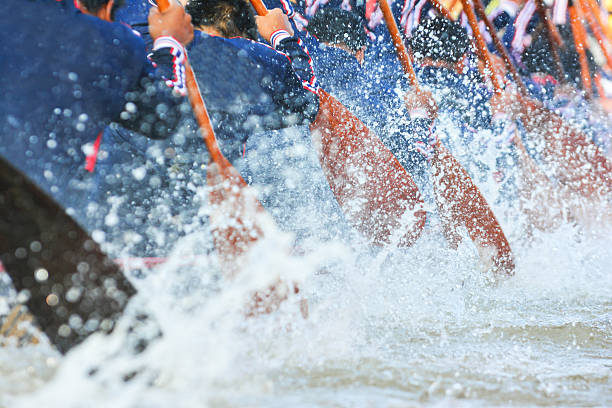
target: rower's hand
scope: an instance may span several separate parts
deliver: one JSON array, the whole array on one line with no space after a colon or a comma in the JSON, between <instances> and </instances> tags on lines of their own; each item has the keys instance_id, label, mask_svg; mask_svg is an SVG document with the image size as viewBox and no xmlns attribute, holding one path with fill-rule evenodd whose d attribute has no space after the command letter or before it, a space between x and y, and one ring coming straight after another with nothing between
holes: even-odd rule
<instances>
[{"instance_id":1,"label":"rower's hand","mask_svg":"<svg viewBox=\"0 0 612 408\"><path fill-rule=\"evenodd\" d=\"M269 43L273 33L279 30L283 30L293 37L294 32L287 16L280 8L269 10L265 16L257 16L255 17L258 30L260 34Z\"/></svg>"},{"instance_id":2,"label":"rower's hand","mask_svg":"<svg viewBox=\"0 0 612 408\"><path fill-rule=\"evenodd\" d=\"M161 13L157 7L152 7L148 15L149 30L150 34L154 40L162 36L169 36L173 37L185 46L191 42L193 38L193 26L191 23L191 16L185 12L184 8L179 5L174 1L170 1L170 7Z\"/></svg>"},{"instance_id":3,"label":"rower's hand","mask_svg":"<svg viewBox=\"0 0 612 408\"><path fill-rule=\"evenodd\" d=\"M404 94L404 100L409 113L411 117L418 116L433 120L437 117L437 105L431 92L420 89L414 89Z\"/></svg>"}]
</instances>

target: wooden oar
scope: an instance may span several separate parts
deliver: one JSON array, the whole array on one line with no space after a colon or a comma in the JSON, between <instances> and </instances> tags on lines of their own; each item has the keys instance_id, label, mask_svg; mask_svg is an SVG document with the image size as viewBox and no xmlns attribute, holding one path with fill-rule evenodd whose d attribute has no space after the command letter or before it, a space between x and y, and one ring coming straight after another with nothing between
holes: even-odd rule
<instances>
[{"instance_id":1,"label":"wooden oar","mask_svg":"<svg viewBox=\"0 0 612 408\"><path fill-rule=\"evenodd\" d=\"M604 55L608 69L612 69L612 56L609 51L608 47L610 42L606 38L604 30L601 24L601 20L596 17L598 17L596 13L592 8L588 0L580 0L580 5L582 9L583 14L586 18L588 22L592 32L596 39Z\"/></svg>"},{"instance_id":2,"label":"wooden oar","mask_svg":"<svg viewBox=\"0 0 612 408\"><path fill-rule=\"evenodd\" d=\"M541 103L530 98L527 91L506 50L485 14L480 0L474 0L475 7L484 22L494 42L496 49L503 59L507 69L510 71L522 94L520 101L520 111L513 113L521 122L527 132L538 134L544 138L544 146L540 153L544 162L557 179L573 191L584 197L597 199L601 195L606 195L612 192L612 163L584 132L569 124L559 115L544 107ZM481 55L486 48L483 39L478 47ZM476 23L472 28L475 34L479 33L478 27Z\"/></svg>"},{"instance_id":3,"label":"wooden oar","mask_svg":"<svg viewBox=\"0 0 612 408\"><path fill-rule=\"evenodd\" d=\"M587 40L584 28L581 10L577 1L574 1L568 8L570 23L574 39L575 47L579 57L580 69L582 86L587 98L592 100L593 94L591 78L586 51Z\"/></svg>"},{"instance_id":4,"label":"wooden oar","mask_svg":"<svg viewBox=\"0 0 612 408\"><path fill-rule=\"evenodd\" d=\"M518 157L517 169L519 173L517 186L519 191L519 205L522 212L527 216L528 224L528 231L534 227L543 231L549 231L558 227L563 220L564 208L561 198L565 193L554 187L548 177L537 165L528 153L517 130L512 141ZM480 58L489 71L482 70L483 79L489 77L496 93L500 94L504 93L502 84L491 69L492 63L491 58L479 29L473 32L475 38L474 45ZM487 16L481 2L477 0L475 4L477 13L489 31L494 42L500 40L491 31L493 27ZM476 26L475 21L474 9L471 4L466 4L464 10L471 25ZM515 71L517 83L522 90L527 91L520 77ZM546 202L547 206L533 206L537 202Z\"/></svg>"},{"instance_id":5,"label":"wooden oar","mask_svg":"<svg viewBox=\"0 0 612 408\"><path fill-rule=\"evenodd\" d=\"M454 19L452 16L451 11L454 6L455 2L460 0L453 0L453 3L450 8L447 9L439 0L429 0L429 1L439 14L446 18L450 21L454 21Z\"/></svg>"},{"instance_id":6,"label":"wooden oar","mask_svg":"<svg viewBox=\"0 0 612 408\"><path fill-rule=\"evenodd\" d=\"M608 41L612 41L612 33L609 27L607 22L602 21L601 16L601 12L600 7L596 0L585 0L586 3L588 3L588 7L592 12L596 20L598 25L601 29L603 33Z\"/></svg>"},{"instance_id":7,"label":"wooden oar","mask_svg":"<svg viewBox=\"0 0 612 408\"><path fill-rule=\"evenodd\" d=\"M18 292L23 295L28 310L35 318L36 322L60 352L64 353L96 331L110 332L129 300L136 292L117 265L103 253L99 246L80 225L65 213L64 209L0 156L0 260Z\"/></svg>"},{"instance_id":8,"label":"wooden oar","mask_svg":"<svg viewBox=\"0 0 612 408\"><path fill-rule=\"evenodd\" d=\"M564 204L561 199L565 196L565 192L554 188L551 182L529 155L518 134L516 134L512 142L515 147L518 158L517 169L519 173L518 187L519 193L519 205L523 214L527 217L528 225L528 234L533 227L543 231L550 231L558 227L563 220L564 212ZM479 67L482 77L486 79L496 74L491 71L492 64L488 50L485 58L481 47L472 39L473 45L484 64L486 69ZM484 7L480 4L481 12L477 13L491 31L492 25L486 15ZM447 18L453 21L444 8L437 0L428 0L439 4L435 7ZM495 92L501 92L500 83L497 78L490 78L492 84L498 86ZM517 74L519 88L523 89L527 92L521 79ZM548 206L534 206L533 202L546 202ZM495 35L492 41L500 41Z\"/></svg>"},{"instance_id":9,"label":"wooden oar","mask_svg":"<svg viewBox=\"0 0 612 408\"><path fill-rule=\"evenodd\" d=\"M564 82L565 75L558 50L558 48L561 44L561 39L559 35L556 31L547 13L543 0L534 0L536 7L536 9L545 27L545 31L553 58L557 74L557 78L560 82ZM486 21L489 21L487 16Z\"/></svg>"},{"instance_id":10,"label":"wooden oar","mask_svg":"<svg viewBox=\"0 0 612 408\"><path fill-rule=\"evenodd\" d=\"M354 226L375 244L388 244L392 235L400 238L394 244L401 246L410 246L420 235L425 223L426 217L420 192L410 176L391 152L374 133L369 130L363 123L336 99L321 88L318 92L319 98L319 112L311 127L314 142L318 149L319 159L330 186L342 209ZM250 0L258 15L267 15L267 9L261 0ZM405 221L401 218L413 214Z\"/></svg>"},{"instance_id":11,"label":"wooden oar","mask_svg":"<svg viewBox=\"0 0 612 408\"><path fill-rule=\"evenodd\" d=\"M262 236L262 229L257 218L266 212L257 199L255 193L221 152L194 73L185 55L186 86L192 109L207 148L210 154L210 162L207 168L207 181L212 190L209 194L209 199L212 207L211 222L214 241L221 263L229 274L233 274L239 267L237 260L254 242ZM156 0L159 8L162 12L170 7L169 0Z\"/></svg>"},{"instance_id":12,"label":"wooden oar","mask_svg":"<svg viewBox=\"0 0 612 408\"><path fill-rule=\"evenodd\" d=\"M434 187L441 216L445 221L465 226L470 237L477 247L482 260L487 264L494 267L496 271L510 275L514 274L514 262L510 246L500 225L486 200L467 172L445 147L439 141L434 148L434 155L432 159ZM394 44L399 59L412 86L418 89L418 81L402 38L390 8L386 0L379 0L379 4Z\"/></svg>"}]
</instances>

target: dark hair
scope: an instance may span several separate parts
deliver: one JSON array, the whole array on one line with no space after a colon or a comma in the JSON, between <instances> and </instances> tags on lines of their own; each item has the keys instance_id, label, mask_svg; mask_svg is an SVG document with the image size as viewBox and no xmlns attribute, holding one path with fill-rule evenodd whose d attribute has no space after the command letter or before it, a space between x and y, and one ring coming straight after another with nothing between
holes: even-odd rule
<instances>
[{"instance_id":1,"label":"dark hair","mask_svg":"<svg viewBox=\"0 0 612 408\"><path fill-rule=\"evenodd\" d=\"M253 9L247 4L247 0L189 0L185 10L192 16L192 22L195 27L204 26L212 26L218 30L224 37L234 37L238 36L248 38L253 40L257 40L257 29Z\"/></svg>"},{"instance_id":2,"label":"dark hair","mask_svg":"<svg viewBox=\"0 0 612 408\"><path fill-rule=\"evenodd\" d=\"M455 63L459 61L466 54L469 44L469 39L466 30L459 23L450 21L443 17L436 17L422 21L413 31L412 36L409 41L409 45L416 59L430 58L434 60Z\"/></svg>"},{"instance_id":3,"label":"dark hair","mask_svg":"<svg viewBox=\"0 0 612 408\"><path fill-rule=\"evenodd\" d=\"M93 13L97 13L101 8L107 4L111 0L79 0L80 3L86 8L88 12ZM124 0L115 0L111 10L111 19L114 20L116 10L124 5Z\"/></svg>"},{"instance_id":4,"label":"dark hair","mask_svg":"<svg viewBox=\"0 0 612 408\"><path fill-rule=\"evenodd\" d=\"M368 39L363 20L356 13L337 8L330 7L318 11L308 24L307 28L310 33L319 39L321 42L333 44L344 44L351 50L355 52L367 45Z\"/></svg>"}]
</instances>

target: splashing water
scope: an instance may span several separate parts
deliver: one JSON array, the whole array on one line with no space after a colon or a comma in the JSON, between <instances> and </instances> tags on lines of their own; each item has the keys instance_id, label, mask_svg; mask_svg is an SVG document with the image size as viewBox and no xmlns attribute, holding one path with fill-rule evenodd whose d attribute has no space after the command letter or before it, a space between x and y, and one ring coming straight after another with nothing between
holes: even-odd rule
<instances>
[{"instance_id":1,"label":"splashing water","mask_svg":"<svg viewBox=\"0 0 612 408\"><path fill-rule=\"evenodd\" d=\"M63 358L45 341L35 346L0 348L0 407L200 407L289 406L300 407L518 405L606 406L612 403L612 236L605 232L589 231L566 223L551 233L536 232L526 240L516 210L496 196L497 187L490 177L480 184L510 238L516 260L516 276L500 281L480 270L477 252L466 236L457 250L448 249L433 220L422 238L408 250L378 249L346 240L310 241L305 255L291 255L292 235L271 229L250 253L246 268L232 281L223 277L209 248L212 244L206 231L196 230L178 241L167 263L133 282L139 291L111 336L94 335ZM271 314L245 318L245 303L254 291L280 280L299 283L300 289ZM138 336L150 339L144 351L136 352L133 330L143 309L152 317L150 324L139 328ZM299 311L302 298L308 299L309 317L305 320Z\"/></svg>"}]
</instances>

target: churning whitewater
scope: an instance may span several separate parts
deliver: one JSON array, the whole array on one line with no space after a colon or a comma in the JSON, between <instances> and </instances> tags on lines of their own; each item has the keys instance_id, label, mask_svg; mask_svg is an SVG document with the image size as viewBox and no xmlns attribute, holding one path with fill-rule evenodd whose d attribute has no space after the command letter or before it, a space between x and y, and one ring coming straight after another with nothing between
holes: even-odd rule
<instances>
[{"instance_id":1,"label":"churning whitewater","mask_svg":"<svg viewBox=\"0 0 612 408\"><path fill-rule=\"evenodd\" d=\"M167 263L131 277L139 292L111 336L94 335L63 358L41 337L41 344L21 347L9 344L0 350L0 406L8 408L42 406L87 407L195 407L267 407L464 406L517 405L603 406L612 404L612 252L612 240L606 226L582 228L566 223L549 233L534 232L527 237L520 214L500 200L494 208L508 234L516 259L516 276L502 279L482 270L475 247L466 235L457 250L449 249L434 220L417 243L409 249L373 249L356 241L310 243L307 255L291 255L291 236L276 230L267 231L266 239L259 241L236 280L224 279L214 256L205 254L213 247L207 229L197 230L177 242ZM245 301L251 292L278 280L298 283L301 289L272 314L245 318ZM152 313L156 326L147 329L164 333L139 354L132 351L134 338L127 332L140 309ZM493 203L494 181L481 186ZM308 303L308 319L303 318L299 307L304 298ZM4 306L15 301L15 292L2 297Z\"/></svg>"}]
</instances>

